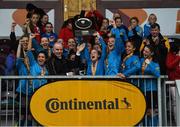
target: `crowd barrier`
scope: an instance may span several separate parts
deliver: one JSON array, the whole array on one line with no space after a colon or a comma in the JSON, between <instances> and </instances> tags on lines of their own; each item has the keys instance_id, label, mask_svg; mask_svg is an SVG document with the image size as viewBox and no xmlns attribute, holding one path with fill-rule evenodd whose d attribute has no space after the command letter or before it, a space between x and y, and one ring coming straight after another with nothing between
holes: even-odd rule
<instances>
[{"instance_id":1,"label":"crowd barrier","mask_svg":"<svg viewBox=\"0 0 180 127\"><path fill-rule=\"evenodd\" d=\"M20 125L22 114L21 107L22 105L26 105L25 117L26 121L25 121L24 125L28 125L28 108L27 106L29 102L27 95L26 97L25 104L23 104L24 102L21 97L22 96L21 94L17 97L16 89L18 84L18 81L22 79L28 80L37 79L44 79L50 80L54 79L54 80L75 79L79 80L84 79L102 79L106 80L111 79L119 79L119 77L113 76L39 76L35 77L31 76L0 76L0 126L9 126ZM143 82L145 87L146 87L146 85L147 81L152 83L152 81L156 80L157 86L157 92L158 108L154 110L153 107L150 115L153 117L153 116L157 115L158 119L158 125L161 126L176 126L177 124L177 112L176 95L174 94L177 88L176 87L176 82L170 81L168 81L167 76L161 76L160 78L156 78L152 76L143 76L139 75L137 76L132 76L127 79L129 82L136 83L138 87L140 87L140 83ZM148 126L148 119L149 115L146 113L144 120L137 126ZM153 98L154 94L152 90L151 93L151 102L152 108L154 102ZM33 121L33 125L39 125L34 121ZM152 118L151 124L154 125L154 121ZM144 92L145 98L146 96L146 92Z\"/></svg>"}]
</instances>

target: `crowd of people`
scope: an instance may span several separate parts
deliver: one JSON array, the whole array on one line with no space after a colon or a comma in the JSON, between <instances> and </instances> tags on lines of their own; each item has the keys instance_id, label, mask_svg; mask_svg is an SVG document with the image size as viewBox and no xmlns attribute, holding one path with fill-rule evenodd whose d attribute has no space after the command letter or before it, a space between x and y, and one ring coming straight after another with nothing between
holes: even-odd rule
<instances>
[{"instance_id":1,"label":"crowd of people","mask_svg":"<svg viewBox=\"0 0 180 127\"><path fill-rule=\"evenodd\" d=\"M175 39L170 41L160 33L160 26L157 22L157 16L154 14L149 14L148 21L142 29L136 16L129 19L130 26L123 25L123 20L119 13L114 13L112 21L106 18L99 12L91 7L90 11L86 12L82 10L80 15L77 15L73 18L66 20L63 25L58 34L53 31L53 26L49 19L48 15L44 11L31 4L27 4L27 9L28 13L26 18L25 25L21 26L24 33L18 41L15 34L16 23L12 23L10 36L11 42L11 49L8 55L4 61L5 67L4 75L10 75L16 68L17 74L22 76L26 75L35 76L62 75L90 75L94 76L101 75L117 76L125 81L130 75L152 75L156 77L161 77L159 76L168 74L170 80L180 79L180 42ZM16 91L26 97L27 93L29 97L33 94L33 91L49 81L46 79L41 79L25 80L20 80ZM93 28L95 31L93 35L85 36L75 36L74 30L75 28L74 22L81 17L89 18L93 23ZM144 91L146 91L147 105L150 114L151 105L151 91L153 91L154 99L153 108L157 108L157 81L153 79L151 83L147 83L145 88L142 82L139 87ZM159 124L156 122L158 118L154 121L154 125ZM28 85L28 93L26 92L27 87ZM132 83L136 85L136 81ZM149 125L151 125L150 121Z\"/></svg>"}]
</instances>

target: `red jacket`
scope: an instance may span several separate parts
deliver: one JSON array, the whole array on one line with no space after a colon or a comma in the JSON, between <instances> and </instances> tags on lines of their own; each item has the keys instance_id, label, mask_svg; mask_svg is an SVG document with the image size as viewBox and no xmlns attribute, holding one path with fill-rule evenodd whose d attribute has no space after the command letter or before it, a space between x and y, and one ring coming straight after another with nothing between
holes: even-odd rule
<instances>
[{"instance_id":1,"label":"red jacket","mask_svg":"<svg viewBox=\"0 0 180 127\"><path fill-rule=\"evenodd\" d=\"M88 18L91 18L95 17L96 19L96 20L95 23L96 21L95 27L97 31L99 30L102 23L103 18L104 18L100 12L96 10L92 11L94 12L90 11L86 14L87 19Z\"/></svg>"},{"instance_id":2,"label":"red jacket","mask_svg":"<svg viewBox=\"0 0 180 127\"><path fill-rule=\"evenodd\" d=\"M66 27L61 29L59 34L58 37L62 39L63 39L63 44L64 48L68 48L68 44L67 46L68 42L67 44L69 38L74 38L74 36L73 31Z\"/></svg>"},{"instance_id":3,"label":"red jacket","mask_svg":"<svg viewBox=\"0 0 180 127\"><path fill-rule=\"evenodd\" d=\"M169 77L170 80L180 79L180 56L178 56L172 52L169 52L167 56L166 63L167 69L167 73Z\"/></svg>"},{"instance_id":4,"label":"red jacket","mask_svg":"<svg viewBox=\"0 0 180 127\"><path fill-rule=\"evenodd\" d=\"M34 30L33 33L36 34L35 37L37 41L37 43L38 41L40 45L41 39L40 30L38 26L34 26Z\"/></svg>"}]
</instances>

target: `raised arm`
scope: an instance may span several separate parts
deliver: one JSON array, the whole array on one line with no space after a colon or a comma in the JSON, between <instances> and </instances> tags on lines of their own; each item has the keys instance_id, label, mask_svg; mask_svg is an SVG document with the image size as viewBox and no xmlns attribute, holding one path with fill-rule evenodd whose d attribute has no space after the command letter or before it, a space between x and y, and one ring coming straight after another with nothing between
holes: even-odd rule
<instances>
[{"instance_id":1,"label":"raised arm","mask_svg":"<svg viewBox=\"0 0 180 127\"><path fill-rule=\"evenodd\" d=\"M21 48L23 41L21 38L19 41L19 43L16 55L17 58L20 58L21 52Z\"/></svg>"}]
</instances>

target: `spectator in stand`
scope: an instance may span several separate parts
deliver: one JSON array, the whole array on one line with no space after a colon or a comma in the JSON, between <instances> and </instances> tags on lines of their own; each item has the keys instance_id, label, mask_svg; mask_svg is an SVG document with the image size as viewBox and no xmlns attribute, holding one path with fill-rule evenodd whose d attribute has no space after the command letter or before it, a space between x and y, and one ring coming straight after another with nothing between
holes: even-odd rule
<instances>
[{"instance_id":1,"label":"spectator in stand","mask_svg":"<svg viewBox=\"0 0 180 127\"><path fill-rule=\"evenodd\" d=\"M147 38L149 41L151 46L152 45L154 49L154 57L158 62L160 66L160 69L161 75L166 75L166 67L165 62L166 64L166 58L168 51L169 47L170 48L168 39L164 38L161 34L160 32L160 28L159 24L155 23L156 24L151 25L151 33Z\"/></svg>"},{"instance_id":2,"label":"spectator in stand","mask_svg":"<svg viewBox=\"0 0 180 127\"><path fill-rule=\"evenodd\" d=\"M33 13L34 13L37 8L36 6L30 3L29 2L26 6L26 11L28 12L26 16L26 18L30 19L32 14Z\"/></svg>"},{"instance_id":3,"label":"spectator in stand","mask_svg":"<svg viewBox=\"0 0 180 127\"><path fill-rule=\"evenodd\" d=\"M134 55L135 47L135 46L134 42L130 41L126 42L126 52L124 56L123 57L121 66L120 73L117 74L120 78L125 79L130 76L132 75L136 75L138 72L140 68L140 64L138 56Z\"/></svg>"},{"instance_id":4,"label":"spectator in stand","mask_svg":"<svg viewBox=\"0 0 180 127\"><path fill-rule=\"evenodd\" d=\"M14 40L4 39L1 40L3 43L0 44L0 48L1 56L0 54L1 59L3 59L3 55L5 59L6 60L0 60L1 68L4 66L5 72L5 74L3 70L2 73L4 73L4 75L14 75L16 71L15 67L16 55L16 53L15 55L17 49L18 43L17 41L16 43L15 30L16 23L12 23L11 28L11 32L12 36L14 33L14 38L15 38Z\"/></svg>"},{"instance_id":5,"label":"spectator in stand","mask_svg":"<svg viewBox=\"0 0 180 127\"><path fill-rule=\"evenodd\" d=\"M170 51L167 56L166 62L167 72L169 80L179 80L180 78L180 39L171 39L170 46ZM172 113L173 115L172 120L174 117L175 122L177 122L177 117L176 119L177 114L176 97L175 87L171 87L170 85L170 89L169 87L171 98L172 96L171 104L174 104L174 106L172 106Z\"/></svg>"},{"instance_id":6,"label":"spectator in stand","mask_svg":"<svg viewBox=\"0 0 180 127\"><path fill-rule=\"evenodd\" d=\"M26 11L28 12L26 16L27 19L30 19L32 14L35 13L36 13L40 16L40 20L43 16L44 15L46 14L43 9L39 8L38 8L34 5L32 3L28 3L26 6Z\"/></svg>"},{"instance_id":7,"label":"spectator in stand","mask_svg":"<svg viewBox=\"0 0 180 127\"><path fill-rule=\"evenodd\" d=\"M17 52L16 67L18 71L18 74L22 76L26 76L30 74L30 70L28 57L26 57L26 52L28 49L28 45L29 37L26 35L22 36L19 40L19 42ZM26 113L27 113L29 117L28 118L27 125L32 125L31 122L30 111L26 112L26 99L28 99L30 102L30 91L29 93L30 87L30 81L28 81L24 79L20 80L19 79L19 83L18 86L16 90L17 94L16 100L19 101L21 100L21 117L20 117L21 119L19 125L20 126L24 126L25 122L25 117ZM26 93L26 92L28 88L28 93ZM21 93L21 97L20 95ZM27 98L26 97L27 95Z\"/></svg>"},{"instance_id":8,"label":"spectator in stand","mask_svg":"<svg viewBox=\"0 0 180 127\"><path fill-rule=\"evenodd\" d=\"M148 22L144 25L144 37L147 38L151 33L151 25L155 24L157 20L157 19L156 15L152 13L153 14L150 14L148 18Z\"/></svg>"},{"instance_id":9,"label":"spectator in stand","mask_svg":"<svg viewBox=\"0 0 180 127\"><path fill-rule=\"evenodd\" d=\"M67 19L69 20L65 21L59 33L59 36L58 37L62 39L63 39L63 46L66 50L68 47L68 39L70 38L74 38L73 27L72 23L72 19Z\"/></svg>"},{"instance_id":10,"label":"spectator in stand","mask_svg":"<svg viewBox=\"0 0 180 127\"><path fill-rule=\"evenodd\" d=\"M108 31L109 21L109 19L108 18L104 18L102 21L102 26L101 24L100 31L99 32L101 36L102 36L106 43L108 40L108 33L111 31Z\"/></svg>"},{"instance_id":11,"label":"spectator in stand","mask_svg":"<svg viewBox=\"0 0 180 127\"><path fill-rule=\"evenodd\" d=\"M31 39L32 45L33 50L34 48L35 55L39 54L37 53L41 51L47 52L45 53L49 56L47 57L50 58L52 53L52 50L50 46L49 45L49 39L46 37L42 37L41 40L40 45L39 42L36 40L35 35L36 34L31 34L32 38L31 36L32 41Z\"/></svg>"},{"instance_id":12,"label":"spectator in stand","mask_svg":"<svg viewBox=\"0 0 180 127\"><path fill-rule=\"evenodd\" d=\"M139 50L140 56L140 57L143 56L143 52L144 46L149 45L150 45L150 43L149 39L145 38L142 40L142 42Z\"/></svg>"},{"instance_id":13,"label":"spectator in stand","mask_svg":"<svg viewBox=\"0 0 180 127\"><path fill-rule=\"evenodd\" d=\"M105 74L104 67L104 61L106 57L106 45L103 39L99 34L97 31L95 34L94 32L94 36L98 36L97 37L99 41L97 42L101 45L102 49L99 50L94 48L90 51L91 52L90 55L89 56L89 51L88 50L86 46L85 51L86 59L88 55L89 57L86 61L88 61L87 64L87 75L94 75L92 76L99 75L103 75Z\"/></svg>"},{"instance_id":14,"label":"spectator in stand","mask_svg":"<svg viewBox=\"0 0 180 127\"><path fill-rule=\"evenodd\" d=\"M20 42L18 47L17 56L17 68L19 72L19 75L26 75L39 76L43 76L48 74L46 67L45 68L46 55L43 51L39 52L37 56L37 62L34 58L34 56L31 51L31 44L29 41L29 40L28 36L23 36L21 40L20 38ZM45 79L35 79L31 80L31 78L29 81L25 80L21 80L19 81L19 85L16 91L22 96L18 96L18 99L22 97L22 103L26 104L26 99L28 99L28 105L30 101L30 99L34 91L42 85L43 85L48 81ZM20 126L23 126L25 121L26 108L22 107L23 112L22 117L20 124ZM31 117L29 109L28 108L28 113L27 111L28 117L27 126L32 126L32 117ZM21 51L22 49L23 51L24 59L21 58ZM23 48L21 49L21 46L23 46ZM27 92L28 90L28 94ZM24 100L25 102L23 102ZM28 106L29 108L29 104Z\"/></svg>"},{"instance_id":15,"label":"spectator in stand","mask_svg":"<svg viewBox=\"0 0 180 127\"><path fill-rule=\"evenodd\" d=\"M146 95L147 109L147 126L158 126L158 114L157 109L158 111L158 107L157 84L157 79L147 79L146 81L142 80L140 82L140 86L142 90L145 94ZM155 62L154 58L153 57L154 54L153 47L154 46L148 45L144 47L143 54L143 58L141 58L140 63L141 63L141 67L140 74L143 75L152 75L158 78L159 76L160 78L160 71L159 64Z\"/></svg>"},{"instance_id":16,"label":"spectator in stand","mask_svg":"<svg viewBox=\"0 0 180 127\"><path fill-rule=\"evenodd\" d=\"M121 43L112 35L111 35L108 40L107 47L107 56L105 62L105 75L117 75L119 71L121 62L121 57L119 56L121 56L119 47L121 46L117 46Z\"/></svg>"},{"instance_id":17,"label":"spectator in stand","mask_svg":"<svg viewBox=\"0 0 180 127\"><path fill-rule=\"evenodd\" d=\"M49 44L50 47L54 47L53 46L55 42L58 38L57 34L53 32L53 27L52 23L48 22L47 24L46 22L45 29L45 33L41 35L43 36L41 37L47 37L49 40L50 41Z\"/></svg>"},{"instance_id":18,"label":"spectator in stand","mask_svg":"<svg viewBox=\"0 0 180 127\"><path fill-rule=\"evenodd\" d=\"M67 60L64 58L63 53L63 46L62 44L57 42L57 43L54 44L53 49L53 53L49 59L48 58L47 64L47 68L50 76L51 75L66 75L67 71L68 73L69 71L67 64Z\"/></svg>"},{"instance_id":19,"label":"spectator in stand","mask_svg":"<svg viewBox=\"0 0 180 127\"><path fill-rule=\"evenodd\" d=\"M81 43L83 44L77 46L77 51L75 51L72 49L70 50L68 55L67 62L68 66L67 64L69 71L70 73L71 71L71 74L75 75L79 75L79 71L83 69L84 68L80 58L80 54L83 49L84 49L85 45L85 43Z\"/></svg>"},{"instance_id":20,"label":"spectator in stand","mask_svg":"<svg viewBox=\"0 0 180 127\"><path fill-rule=\"evenodd\" d=\"M46 25L49 21L49 16L46 14L44 14L40 20L39 25L38 25L40 29L41 34L46 32Z\"/></svg>"},{"instance_id":21,"label":"spectator in stand","mask_svg":"<svg viewBox=\"0 0 180 127\"><path fill-rule=\"evenodd\" d=\"M14 64L15 60L15 58L14 58L12 53L11 55L10 45L10 43L11 45L10 40L6 39L1 39L0 42L0 71L1 69L0 75L8 75L8 71L9 72L14 68L12 68ZM11 61L6 61L9 60ZM9 63L10 62L12 63Z\"/></svg>"},{"instance_id":22,"label":"spectator in stand","mask_svg":"<svg viewBox=\"0 0 180 127\"><path fill-rule=\"evenodd\" d=\"M116 17L115 19L115 23L113 24L113 28L111 30L111 34L115 35L116 40L119 40L120 49L121 51L119 52L123 53L125 49L125 47L124 46L126 41L128 41L128 37L127 36L126 31L123 26L122 23L122 19L120 17Z\"/></svg>"},{"instance_id":23,"label":"spectator in stand","mask_svg":"<svg viewBox=\"0 0 180 127\"><path fill-rule=\"evenodd\" d=\"M135 54L139 55L139 51L142 41L143 36L143 32L142 28L138 25L139 23L139 21L137 17L132 17L130 20L130 25L128 35L129 40L133 40L131 41L135 42L135 47L136 49Z\"/></svg>"},{"instance_id":24,"label":"spectator in stand","mask_svg":"<svg viewBox=\"0 0 180 127\"><path fill-rule=\"evenodd\" d=\"M113 24L115 24L114 21L115 23L115 18L120 17L121 18L120 14L118 12L114 12L116 13L113 13L113 20L110 20L110 24L107 29L109 30L107 31L111 31L112 27L113 29ZM128 35L128 29L124 24L123 26L123 21L121 27L125 30L127 35Z\"/></svg>"},{"instance_id":25,"label":"spectator in stand","mask_svg":"<svg viewBox=\"0 0 180 127\"><path fill-rule=\"evenodd\" d=\"M171 81L172 80L180 79L180 41L178 39L174 39L170 44L171 48L170 47L170 51L167 56L166 63L168 77Z\"/></svg>"},{"instance_id":26,"label":"spectator in stand","mask_svg":"<svg viewBox=\"0 0 180 127\"><path fill-rule=\"evenodd\" d=\"M35 59L33 54L31 50L28 50L27 52L27 56L29 60L30 72L31 75L34 76L47 76L48 74L48 72L46 68L46 64L45 64L47 59L47 55L46 52L42 51L38 52L37 57L36 59ZM32 82L33 90L37 89L38 88L48 82L47 81L46 79L33 79ZM31 49L30 47L29 49ZM31 92L33 92L32 90Z\"/></svg>"},{"instance_id":27,"label":"spectator in stand","mask_svg":"<svg viewBox=\"0 0 180 127\"><path fill-rule=\"evenodd\" d=\"M30 18L30 20L28 19L26 19L26 22L24 26L23 27L23 31L25 34L29 34L32 33L36 35L36 38L39 43L41 38L40 34L40 30L38 26L39 16L40 18L39 14L35 13L33 13Z\"/></svg>"},{"instance_id":28,"label":"spectator in stand","mask_svg":"<svg viewBox=\"0 0 180 127\"><path fill-rule=\"evenodd\" d=\"M76 53L77 47L76 48L77 44L74 38L70 38L68 39L68 44L67 45L68 47L67 49L63 49L63 56L66 58L68 57L70 51L72 52L72 51ZM73 50L71 51L71 50Z\"/></svg>"}]
</instances>

